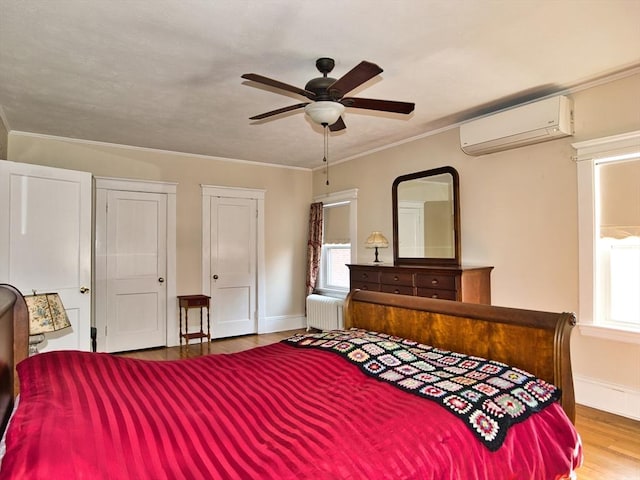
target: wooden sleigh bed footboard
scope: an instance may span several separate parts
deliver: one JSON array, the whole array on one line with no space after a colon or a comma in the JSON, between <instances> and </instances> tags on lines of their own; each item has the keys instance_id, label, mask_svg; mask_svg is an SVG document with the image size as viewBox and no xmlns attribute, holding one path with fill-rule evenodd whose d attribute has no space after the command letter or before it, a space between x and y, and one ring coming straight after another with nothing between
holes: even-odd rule
<instances>
[{"instance_id":1,"label":"wooden sleigh bed footboard","mask_svg":"<svg viewBox=\"0 0 640 480\"><path fill-rule=\"evenodd\" d=\"M345 329L354 327L383 332L405 338L413 339L438 348L499 361L527 371L542 379L559 387L562 391L561 404L569 419L575 422L575 402L570 355L570 333L577 320L574 313L555 313L467 303L360 290L354 290L348 296L344 306Z\"/></svg>"}]
</instances>

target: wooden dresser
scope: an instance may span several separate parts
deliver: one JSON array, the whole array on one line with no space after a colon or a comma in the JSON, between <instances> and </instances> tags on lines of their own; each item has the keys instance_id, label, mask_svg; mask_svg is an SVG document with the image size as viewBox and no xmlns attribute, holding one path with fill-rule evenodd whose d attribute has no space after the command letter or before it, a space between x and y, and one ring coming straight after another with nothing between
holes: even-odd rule
<instances>
[{"instance_id":1,"label":"wooden dresser","mask_svg":"<svg viewBox=\"0 0 640 480\"><path fill-rule=\"evenodd\" d=\"M408 295L436 298L474 303L491 304L490 274L493 267L459 266L403 266L360 264L348 265L350 272L350 289L369 290Z\"/></svg>"}]
</instances>

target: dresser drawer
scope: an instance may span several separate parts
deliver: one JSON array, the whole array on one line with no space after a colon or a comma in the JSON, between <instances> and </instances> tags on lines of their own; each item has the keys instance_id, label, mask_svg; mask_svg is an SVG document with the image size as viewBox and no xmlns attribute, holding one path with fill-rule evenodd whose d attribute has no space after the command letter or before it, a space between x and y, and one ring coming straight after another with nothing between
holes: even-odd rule
<instances>
[{"instance_id":1,"label":"dresser drawer","mask_svg":"<svg viewBox=\"0 0 640 480\"><path fill-rule=\"evenodd\" d=\"M413 286L413 274L409 272L382 272L380 276L380 283L388 285L394 285Z\"/></svg>"},{"instance_id":2,"label":"dresser drawer","mask_svg":"<svg viewBox=\"0 0 640 480\"><path fill-rule=\"evenodd\" d=\"M352 290L356 289L372 291L380 291L380 285L379 283L367 282L355 281L351 281L351 284L350 289Z\"/></svg>"},{"instance_id":3,"label":"dresser drawer","mask_svg":"<svg viewBox=\"0 0 640 480\"><path fill-rule=\"evenodd\" d=\"M380 284L380 288L382 292L399 294L406 295L413 295L413 287L406 285L396 285Z\"/></svg>"},{"instance_id":4,"label":"dresser drawer","mask_svg":"<svg viewBox=\"0 0 640 480\"><path fill-rule=\"evenodd\" d=\"M441 290L437 289L425 288L417 287L417 296L423 297L443 299L446 300L457 300L456 295L456 290Z\"/></svg>"},{"instance_id":5,"label":"dresser drawer","mask_svg":"<svg viewBox=\"0 0 640 480\"><path fill-rule=\"evenodd\" d=\"M350 279L352 286L351 288L357 288L353 285L360 282L375 283L379 283L380 279L380 272L371 270L357 269L352 268L350 272Z\"/></svg>"},{"instance_id":6,"label":"dresser drawer","mask_svg":"<svg viewBox=\"0 0 640 480\"><path fill-rule=\"evenodd\" d=\"M415 276L415 285L418 287L422 287L432 289L455 290L456 286L455 277L454 275L437 274L417 273Z\"/></svg>"}]
</instances>

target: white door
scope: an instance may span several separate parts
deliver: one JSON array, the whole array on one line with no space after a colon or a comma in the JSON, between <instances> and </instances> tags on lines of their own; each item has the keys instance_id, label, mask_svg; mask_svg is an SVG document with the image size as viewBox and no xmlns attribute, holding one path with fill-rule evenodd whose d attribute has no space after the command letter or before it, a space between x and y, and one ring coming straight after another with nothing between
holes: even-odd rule
<instances>
[{"instance_id":1,"label":"white door","mask_svg":"<svg viewBox=\"0 0 640 480\"><path fill-rule=\"evenodd\" d=\"M41 352L62 349L90 350L91 344L91 225L92 202L90 173L12 162L0 161L0 229L2 233L0 241L0 281L14 285L26 296L35 290L39 293L56 292L60 295L72 327L47 334L45 342L37 347Z\"/></svg>"},{"instance_id":2,"label":"white door","mask_svg":"<svg viewBox=\"0 0 640 480\"><path fill-rule=\"evenodd\" d=\"M165 194L113 190L107 192L106 252L106 328L105 335L107 352L141 349L166 345L166 329L167 313L166 308L167 244L167 198Z\"/></svg>"},{"instance_id":3,"label":"white door","mask_svg":"<svg viewBox=\"0 0 640 480\"><path fill-rule=\"evenodd\" d=\"M256 230L257 208L256 199L211 197L211 266L212 328L212 337L217 338L257 333L256 302Z\"/></svg>"},{"instance_id":4,"label":"white door","mask_svg":"<svg viewBox=\"0 0 640 480\"><path fill-rule=\"evenodd\" d=\"M258 279L258 248L260 233L258 226L261 215L261 199L253 198L250 191L227 189L223 187L209 187L215 192L222 192L226 195L203 195L203 269L204 293L211 296L211 337L218 338L256 333L258 329L257 291Z\"/></svg>"},{"instance_id":5,"label":"white door","mask_svg":"<svg viewBox=\"0 0 640 480\"><path fill-rule=\"evenodd\" d=\"M424 248L424 202L401 202L398 206L398 235L402 240L398 246L399 252L398 256L411 258L422 257L425 255Z\"/></svg>"}]
</instances>

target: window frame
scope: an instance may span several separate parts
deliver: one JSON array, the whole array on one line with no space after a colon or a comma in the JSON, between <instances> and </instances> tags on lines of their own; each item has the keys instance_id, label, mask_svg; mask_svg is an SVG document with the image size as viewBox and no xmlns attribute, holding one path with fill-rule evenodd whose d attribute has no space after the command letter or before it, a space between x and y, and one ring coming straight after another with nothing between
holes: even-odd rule
<instances>
[{"instance_id":1,"label":"window frame","mask_svg":"<svg viewBox=\"0 0 640 480\"><path fill-rule=\"evenodd\" d=\"M620 323L604 323L598 320L596 313L596 279L597 245L596 236L597 228L596 217L597 213L596 204L598 193L596 166L604 161L622 161L626 159L637 158L640 153L640 130L571 144L577 153L575 159L577 163L579 257L579 329L582 334L617 341L640 344L640 330Z\"/></svg>"},{"instance_id":2,"label":"window frame","mask_svg":"<svg viewBox=\"0 0 640 480\"><path fill-rule=\"evenodd\" d=\"M314 202L323 202L323 208L349 204L349 233L351 260L353 263L357 257L357 199L358 189L351 189L320 196L314 198ZM326 255L324 255L325 247L323 243L322 248L318 281L315 291L321 294L345 298L349 291L349 287L344 288L338 287L330 287L326 285Z\"/></svg>"}]
</instances>

